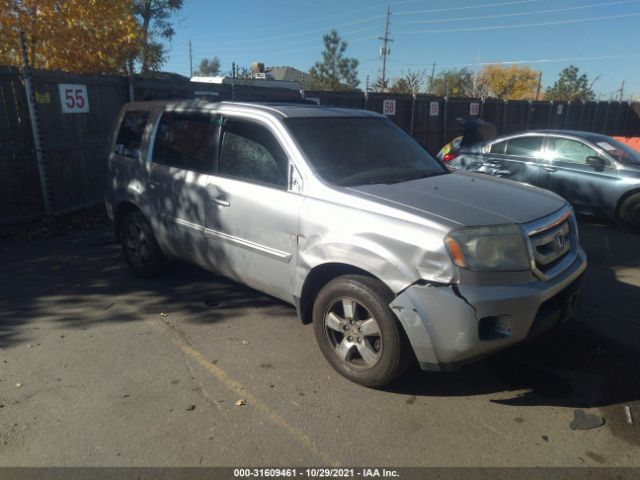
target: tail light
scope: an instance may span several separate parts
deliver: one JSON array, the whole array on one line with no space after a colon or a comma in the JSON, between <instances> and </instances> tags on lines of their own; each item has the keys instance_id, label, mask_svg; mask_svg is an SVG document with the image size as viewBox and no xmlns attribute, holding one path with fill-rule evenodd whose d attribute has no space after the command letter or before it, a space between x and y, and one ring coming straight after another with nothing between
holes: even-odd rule
<instances>
[{"instance_id":1,"label":"tail light","mask_svg":"<svg viewBox=\"0 0 640 480\"><path fill-rule=\"evenodd\" d=\"M442 160L443 160L444 163L447 163L451 161L459 156L459 154L455 153L448 153L444 155Z\"/></svg>"}]
</instances>

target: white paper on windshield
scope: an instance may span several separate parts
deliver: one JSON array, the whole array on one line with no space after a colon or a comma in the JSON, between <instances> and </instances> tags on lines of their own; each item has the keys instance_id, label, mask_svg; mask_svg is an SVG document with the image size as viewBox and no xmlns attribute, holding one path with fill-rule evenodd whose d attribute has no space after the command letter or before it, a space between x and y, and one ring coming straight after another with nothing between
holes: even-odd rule
<instances>
[{"instance_id":1,"label":"white paper on windshield","mask_svg":"<svg viewBox=\"0 0 640 480\"><path fill-rule=\"evenodd\" d=\"M606 142L600 142L596 144L607 151L614 151L618 149Z\"/></svg>"}]
</instances>

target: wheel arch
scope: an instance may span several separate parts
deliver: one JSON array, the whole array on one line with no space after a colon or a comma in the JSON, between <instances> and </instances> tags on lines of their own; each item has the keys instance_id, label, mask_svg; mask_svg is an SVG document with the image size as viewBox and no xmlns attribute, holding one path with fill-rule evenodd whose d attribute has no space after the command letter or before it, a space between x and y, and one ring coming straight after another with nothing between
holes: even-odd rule
<instances>
[{"instance_id":1,"label":"wheel arch","mask_svg":"<svg viewBox=\"0 0 640 480\"><path fill-rule=\"evenodd\" d=\"M379 281L381 285L388 289L391 295L395 296L391 291L385 282L375 275L359 267L350 264L338 262L332 262L319 265L310 270L304 281L299 298L296 299L296 307L299 318L303 324L308 324L312 323L312 315L314 300L321 289L332 280L343 275L361 275L369 277Z\"/></svg>"},{"instance_id":2,"label":"wheel arch","mask_svg":"<svg viewBox=\"0 0 640 480\"><path fill-rule=\"evenodd\" d=\"M121 241L121 226L122 220L127 213L134 211L140 211L142 214L142 209L137 205L133 202L129 200L124 200L119 202L115 209L114 218L114 231L117 241Z\"/></svg>"},{"instance_id":3,"label":"wheel arch","mask_svg":"<svg viewBox=\"0 0 640 480\"><path fill-rule=\"evenodd\" d=\"M637 187L623 193L619 198L616 204L614 212L615 218L617 219L619 218L622 206L627 199L633 195L640 194L640 187Z\"/></svg>"}]
</instances>

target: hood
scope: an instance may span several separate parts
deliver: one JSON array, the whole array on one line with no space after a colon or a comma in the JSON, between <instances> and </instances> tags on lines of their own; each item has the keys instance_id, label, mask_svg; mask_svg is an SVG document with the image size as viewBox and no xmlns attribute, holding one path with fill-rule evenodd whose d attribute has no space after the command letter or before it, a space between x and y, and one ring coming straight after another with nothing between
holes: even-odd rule
<instances>
[{"instance_id":1,"label":"hood","mask_svg":"<svg viewBox=\"0 0 640 480\"><path fill-rule=\"evenodd\" d=\"M507 180L469 172L456 171L449 174L393 184L379 184L348 187L350 193L413 213L424 213L446 219L463 226L491 225L517 223L522 224L548 215L562 208L566 202L560 197L548 191Z\"/></svg>"}]
</instances>

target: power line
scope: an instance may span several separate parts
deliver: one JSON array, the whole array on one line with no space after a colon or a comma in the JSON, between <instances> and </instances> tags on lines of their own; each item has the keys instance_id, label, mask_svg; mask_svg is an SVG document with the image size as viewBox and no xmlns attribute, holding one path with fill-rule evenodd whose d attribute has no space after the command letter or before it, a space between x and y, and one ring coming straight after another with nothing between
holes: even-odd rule
<instances>
[{"instance_id":1,"label":"power line","mask_svg":"<svg viewBox=\"0 0 640 480\"><path fill-rule=\"evenodd\" d=\"M336 29L340 27L364 23L374 20L378 20L385 17L385 15L379 15L377 16L369 17L365 19L333 26L334 27L327 27L309 30L293 33L268 37L245 39L247 40L233 40L233 44L254 43L295 37L308 35L314 33L325 32L329 29ZM222 42L220 41L211 40L210 42L199 42L200 45L207 46L217 46ZM356 30L350 33L366 31L377 29L377 27L368 27L368 28Z\"/></svg>"},{"instance_id":2,"label":"power line","mask_svg":"<svg viewBox=\"0 0 640 480\"><path fill-rule=\"evenodd\" d=\"M260 48L266 49L281 46L291 45L291 41L284 42L280 42L273 44L269 43L265 45L264 41L252 40L260 43ZM227 53L233 54L235 52L254 51L254 49L249 46L236 48L232 47L222 51L222 54ZM372 27L344 32L340 34L342 36L371 31L379 29L377 25ZM296 44L314 42L318 43L318 39L314 37L309 39L299 40L295 40ZM200 48L209 50L212 48L206 46L214 44L204 44L200 44L200 47L196 46L196 48ZM219 47L221 43L216 43L214 46ZM234 46L237 42L233 42Z\"/></svg>"},{"instance_id":3,"label":"power line","mask_svg":"<svg viewBox=\"0 0 640 480\"><path fill-rule=\"evenodd\" d=\"M617 1L572 7L556 9L539 10L527 12L522 12L483 16L479 16L455 18L435 19L398 22L397 25L419 24L438 23L444 23L471 20L477 20L501 18L554 13L584 9L621 4L638 3L640 2L640 0L622 0Z\"/></svg>"},{"instance_id":4,"label":"power line","mask_svg":"<svg viewBox=\"0 0 640 480\"><path fill-rule=\"evenodd\" d=\"M393 1L375 5L355 10L347 11L323 17L298 21L287 24L281 25L280 28L283 27L315 22L344 16L356 13L373 10L379 8L390 5L397 5L411 3L416 3L425 0L400 0L398 1ZM540 1L538 0L528 0L531 1ZM381 19L384 15L380 17Z\"/></svg>"},{"instance_id":5,"label":"power line","mask_svg":"<svg viewBox=\"0 0 640 480\"><path fill-rule=\"evenodd\" d=\"M568 57L548 59L522 60L474 63L468 63L441 65L437 65L437 69L468 67L472 67L492 65L507 65L530 64L550 63L559 62L577 61L600 60L625 58L640 57L640 52L636 53L621 54L609 55L590 56L576 57ZM403 65L415 68L426 68L432 65L424 65L410 64L396 61L395 63L402 63Z\"/></svg>"},{"instance_id":6,"label":"power line","mask_svg":"<svg viewBox=\"0 0 640 480\"><path fill-rule=\"evenodd\" d=\"M574 19L550 22L522 24L500 25L494 26L461 28L449 29L422 30L410 31L402 31L396 33L398 34L409 34L432 33L447 33L458 32L477 31L500 30L519 28L525 28L556 25L580 23L631 17L640 16L640 12L634 12L621 15L605 16L595 17L580 19Z\"/></svg>"},{"instance_id":7,"label":"power line","mask_svg":"<svg viewBox=\"0 0 640 480\"><path fill-rule=\"evenodd\" d=\"M420 10L413 11L397 12L396 15L412 15L422 13L433 13L455 11L468 10L475 9L488 8L498 6L506 6L533 3L543 1L541 0L520 0L516 1L496 3L475 5L458 7L452 7L436 9Z\"/></svg>"},{"instance_id":8,"label":"power line","mask_svg":"<svg viewBox=\"0 0 640 480\"><path fill-rule=\"evenodd\" d=\"M276 39L290 38L307 35L313 33L324 32L328 29L336 29L342 27L365 23L387 17L385 15L377 15L341 24L286 34L267 37L233 40L234 45L268 41ZM543 1L541 0L518 0L516 1L477 5L460 7L453 7L438 9L417 11L422 13L433 12L442 12L486 8L496 6L503 6L532 3ZM212 40L209 42L198 42L203 46L218 46L219 42ZM406 3L412 3L424 0L406 0L398 2L390 2L389 5L394 5ZM372 30L377 27L370 27L372 28L363 29L346 33L346 34ZM350 13L378 8L383 5L379 5L374 7L353 11ZM398 15L412 14L418 12L400 12ZM286 24L277 26L281 29L287 26ZM349 12L342 12L345 14Z\"/></svg>"}]
</instances>

